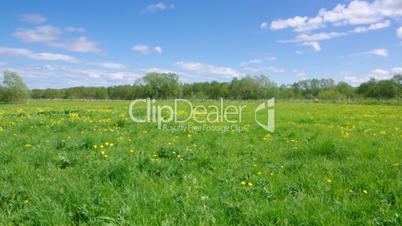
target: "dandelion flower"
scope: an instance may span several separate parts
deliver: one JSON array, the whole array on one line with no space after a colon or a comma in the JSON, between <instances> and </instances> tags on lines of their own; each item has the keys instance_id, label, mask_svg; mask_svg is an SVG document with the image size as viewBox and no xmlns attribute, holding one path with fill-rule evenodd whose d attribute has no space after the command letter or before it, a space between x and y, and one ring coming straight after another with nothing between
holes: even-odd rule
<instances>
[{"instance_id":1,"label":"dandelion flower","mask_svg":"<svg viewBox=\"0 0 402 226\"><path fill-rule=\"evenodd\" d=\"M245 181L241 181L241 185L245 186L246 184L246 182Z\"/></svg>"},{"instance_id":2,"label":"dandelion flower","mask_svg":"<svg viewBox=\"0 0 402 226\"><path fill-rule=\"evenodd\" d=\"M326 180L327 183L332 183L332 180L328 178Z\"/></svg>"},{"instance_id":3,"label":"dandelion flower","mask_svg":"<svg viewBox=\"0 0 402 226\"><path fill-rule=\"evenodd\" d=\"M368 191L365 189L363 189L363 193L366 194L368 194Z\"/></svg>"},{"instance_id":4,"label":"dandelion flower","mask_svg":"<svg viewBox=\"0 0 402 226\"><path fill-rule=\"evenodd\" d=\"M252 182L248 182L248 186L252 187L253 185L253 183Z\"/></svg>"}]
</instances>

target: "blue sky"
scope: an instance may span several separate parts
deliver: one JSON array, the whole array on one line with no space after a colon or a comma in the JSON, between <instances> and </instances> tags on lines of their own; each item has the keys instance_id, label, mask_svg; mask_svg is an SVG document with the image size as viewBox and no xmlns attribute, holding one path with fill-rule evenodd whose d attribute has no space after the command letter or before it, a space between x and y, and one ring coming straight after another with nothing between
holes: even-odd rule
<instances>
[{"instance_id":1,"label":"blue sky","mask_svg":"<svg viewBox=\"0 0 402 226\"><path fill-rule=\"evenodd\" d=\"M105 86L132 83L149 71L176 72L183 82L212 81L229 81L234 77L264 74L279 84L285 84L308 78L333 78L338 81L342 80L356 85L371 78L386 79L397 73L402 73L402 0L346 0L264 1L260 0L238 1L120 1L109 2L93 1L17 1L2 3L0 19L0 70L18 71L30 88L58 88L76 86Z\"/></svg>"}]
</instances>

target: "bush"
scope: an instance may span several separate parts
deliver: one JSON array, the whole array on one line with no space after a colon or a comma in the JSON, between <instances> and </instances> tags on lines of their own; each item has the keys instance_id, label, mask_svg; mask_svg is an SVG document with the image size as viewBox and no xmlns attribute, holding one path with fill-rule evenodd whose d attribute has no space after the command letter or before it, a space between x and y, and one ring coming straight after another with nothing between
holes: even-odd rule
<instances>
[{"instance_id":1,"label":"bush","mask_svg":"<svg viewBox=\"0 0 402 226\"><path fill-rule=\"evenodd\" d=\"M0 83L0 102L10 103L11 102L17 102L22 101L28 98L29 94L27 86L24 83L22 79L17 73L8 71L3 72L3 81L1 85Z\"/></svg>"},{"instance_id":2,"label":"bush","mask_svg":"<svg viewBox=\"0 0 402 226\"><path fill-rule=\"evenodd\" d=\"M332 89L327 89L329 90L324 90L319 92L318 97L319 99L328 100L342 100L346 99L346 95L343 94L336 90Z\"/></svg>"}]
</instances>

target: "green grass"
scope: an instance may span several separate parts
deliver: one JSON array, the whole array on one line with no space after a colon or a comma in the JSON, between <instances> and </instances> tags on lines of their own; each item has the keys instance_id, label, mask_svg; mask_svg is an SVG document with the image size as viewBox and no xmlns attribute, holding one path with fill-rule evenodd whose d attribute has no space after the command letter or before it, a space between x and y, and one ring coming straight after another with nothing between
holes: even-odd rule
<instances>
[{"instance_id":1,"label":"green grass","mask_svg":"<svg viewBox=\"0 0 402 226\"><path fill-rule=\"evenodd\" d=\"M402 225L402 106L324 104L304 103L280 103L275 106L276 116L276 130L274 134L269 134L254 123L254 108L261 102L257 101L231 102L247 105L245 118L242 123L249 131L221 133L208 131L188 132L171 132L158 130L156 124L133 124L127 114L129 102L121 101L33 101L26 104L0 105L0 225L65 225L78 224L99 225L106 224L129 225L310 225Z\"/></svg>"}]
</instances>

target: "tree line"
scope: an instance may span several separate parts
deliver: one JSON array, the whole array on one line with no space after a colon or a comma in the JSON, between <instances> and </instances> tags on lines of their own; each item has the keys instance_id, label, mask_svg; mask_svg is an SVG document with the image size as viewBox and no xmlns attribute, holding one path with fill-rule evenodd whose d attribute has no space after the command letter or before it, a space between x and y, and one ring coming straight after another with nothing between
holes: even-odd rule
<instances>
[{"instance_id":1,"label":"tree line","mask_svg":"<svg viewBox=\"0 0 402 226\"><path fill-rule=\"evenodd\" d=\"M334 100L343 100L357 98L372 98L381 99L402 98L402 75L396 75L390 80L371 80L362 84L358 87L353 87L345 82L340 82L336 83L333 79L310 79L299 81L289 85L283 85L279 86L264 75L254 76L245 76L241 78L234 78L229 82L197 82L189 84L181 83L178 75L171 73L149 73L131 85L123 85L107 87L76 87L61 89L34 89L29 92L22 80L15 72L5 72L3 78L3 83L0 87L0 101L5 102L10 102L25 98L29 96L35 99L114 99L129 100L143 98L167 99L172 98L205 99L217 99L221 98L232 99L264 99L274 97L281 99L311 99Z\"/></svg>"}]
</instances>

